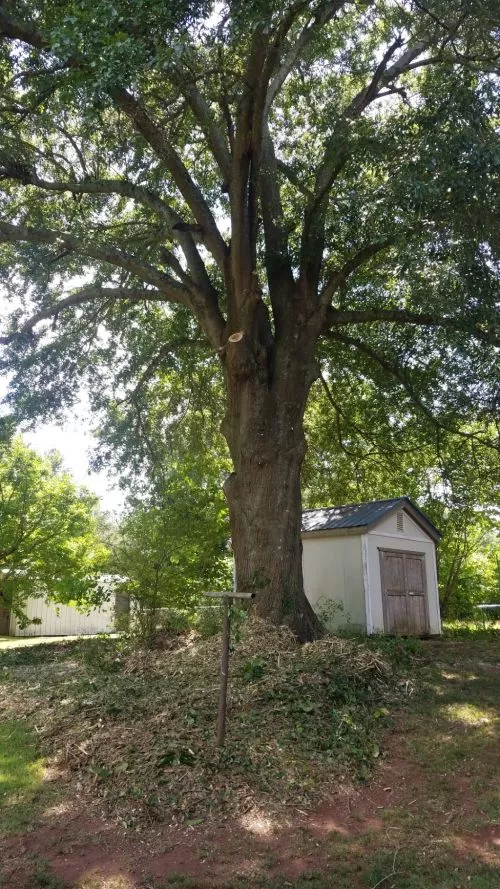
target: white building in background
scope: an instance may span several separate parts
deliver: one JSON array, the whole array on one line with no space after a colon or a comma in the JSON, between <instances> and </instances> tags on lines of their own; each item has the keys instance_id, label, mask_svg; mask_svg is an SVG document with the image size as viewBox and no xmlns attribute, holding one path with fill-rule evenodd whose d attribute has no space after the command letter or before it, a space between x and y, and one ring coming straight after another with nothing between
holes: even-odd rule
<instances>
[{"instance_id":1,"label":"white building in background","mask_svg":"<svg viewBox=\"0 0 500 889\"><path fill-rule=\"evenodd\" d=\"M32 598L27 600L24 610L30 622L36 619L37 623L29 623L26 627L21 628L15 615L11 614L10 618L9 635L26 637L70 635L88 635L114 632L115 626L114 603L107 603L98 609L94 608L88 613L82 612L69 605L59 605L48 603L42 598Z\"/></svg>"},{"instance_id":2,"label":"white building in background","mask_svg":"<svg viewBox=\"0 0 500 889\"><path fill-rule=\"evenodd\" d=\"M22 629L16 616L4 609L0 617L0 635L20 636L25 637L79 635L90 635L115 632L117 617L129 611L128 597L114 591L113 587L116 579L112 576L106 576L100 579L104 587L108 587L109 599L98 608L82 611L74 606L47 602L44 597L29 597L24 606L24 611L30 623Z\"/></svg>"}]
</instances>

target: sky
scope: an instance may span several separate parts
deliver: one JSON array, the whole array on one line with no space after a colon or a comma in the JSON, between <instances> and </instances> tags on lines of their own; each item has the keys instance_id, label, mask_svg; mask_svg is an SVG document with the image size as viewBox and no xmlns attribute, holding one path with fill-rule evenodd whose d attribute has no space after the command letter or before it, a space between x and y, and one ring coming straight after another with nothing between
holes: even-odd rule
<instances>
[{"instance_id":1,"label":"sky","mask_svg":"<svg viewBox=\"0 0 500 889\"><path fill-rule=\"evenodd\" d=\"M123 508L124 494L118 489L117 481L111 474L104 471L97 473L89 471L89 456L94 444L93 437L89 429L90 419L83 404L80 409L67 417L62 425L52 424L39 425L33 430L23 432L23 439L38 452L43 454L53 449L57 450L62 456L65 467L69 471L76 482L87 487L100 498L103 511L116 512Z\"/></svg>"},{"instance_id":2,"label":"sky","mask_svg":"<svg viewBox=\"0 0 500 889\"><path fill-rule=\"evenodd\" d=\"M91 429L91 419L88 407L82 399L76 409L69 412L61 424L51 423L38 424L34 429L26 430L21 429L22 437L27 444L41 454L45 454L49 451L55 449L61 454L65 467L71 474L77 484L84 485L100 498L102 510L110 512L118 512L124 506L124 493L118 488L117 479L109 472L91 472L89 466L89 458L95 444ZM0 403L7 391L8 382L4 379L0 384Z\"/></svg>"},{"instance_id":3,"label":"sky","mask_svg":"<svg viewBox=\"0 0 500 889\"><path fill-rule=\"evenodd\" d=\"M23 438L27 444L41 454L55 449L61 454L65 467L71 474L77 484L84 485L100 498L102 510L109 512L119 512L124 506L124 493L118 488L117 479L113 477L111 472L91 472L89 468L89 457L95 445L95 441L91 432L92 420L87 402L83 397L76 408L67 413L63 423L40 423L32 430L19 429ZM0 323L5 321L16 305L5 289L0 288ZM8 377L0 378L0 414L2 401L7 393L9 384ZM80 286L86 282L85 278L75 276L67 286Z\"/></svg>"}]
</instances>

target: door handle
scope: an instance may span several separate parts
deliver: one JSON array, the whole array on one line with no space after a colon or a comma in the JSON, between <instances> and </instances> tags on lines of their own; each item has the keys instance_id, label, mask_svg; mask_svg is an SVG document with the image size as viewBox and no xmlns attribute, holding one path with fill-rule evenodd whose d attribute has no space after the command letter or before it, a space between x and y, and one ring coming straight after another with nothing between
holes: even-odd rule
<instances>
[{"instance_id":1,"label":"door handle","mask_svg":"<svg viewBox=\"0 0 500 889\"><path fill-rule=\"evenodd\" d=\"M408 591L408 595L411 596L417 595L414 593L416 592L411 591Z\"/></svg>"}]
</instances>

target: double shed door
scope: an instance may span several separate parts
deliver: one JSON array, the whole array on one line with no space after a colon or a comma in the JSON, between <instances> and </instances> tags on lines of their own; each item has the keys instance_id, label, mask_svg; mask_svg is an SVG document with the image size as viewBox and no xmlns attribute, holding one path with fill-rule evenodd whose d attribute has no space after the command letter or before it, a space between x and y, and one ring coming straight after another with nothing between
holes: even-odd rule
<instances>
[{"instance_id":1,"label":"double shed door","mask_svg":"<svg viewBox=\"0 0 500 889\"><path fill-rule=\"evenodd\" d=\"M391 634L420 636L429 633L425 554L391 550L380 550L380 560L385 631Z\"/></svg>"}]
</instances>

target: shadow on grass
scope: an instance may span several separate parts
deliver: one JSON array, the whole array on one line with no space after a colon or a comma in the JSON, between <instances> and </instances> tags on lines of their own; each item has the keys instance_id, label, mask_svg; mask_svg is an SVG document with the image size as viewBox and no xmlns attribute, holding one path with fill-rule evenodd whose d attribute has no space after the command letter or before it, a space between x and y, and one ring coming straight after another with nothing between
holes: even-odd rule
<instances>
[{"instance_id":1,"label":"shadow on grass","mask_svg":"<svg viewBox=\"0 0 500 889\"><path fill-rule=\"evenodd\" d=\"M478 842L487 844L482 848L500 849L498 830L500 815L499 751L500 743L500 637L476 639L471 646L467 642L449 643L427 643L428 665L422 672L422 689L405 713L401 745L403 756L416 764L426 785L424 805L419 801L419 813L412 810L400 811L394 823L415 834L427 835L433 820L440 825L440 838L453 841L459 837L462 845L470 842L470 850L476 847L471 834L483 834Z\"/></svg>"},{"instance_id":2,"label":"shadow on grass","mask_svg":"<svg viewBox=\"0 0 500 889\"><path fill-rule=\"evenodd\" d=\"M432 730L425 737L419 738L420 752L417 757L435 769L458 760L464 765L470 759L477 773L488 769L490 754L495 757L497 770L500 735L500 636L481 643L480 647L465 643L440 647L436 644L430 649L433 660L426 673L423 692L414 713L415 718L424 716Z\"/></svg>"}]
</instances>

